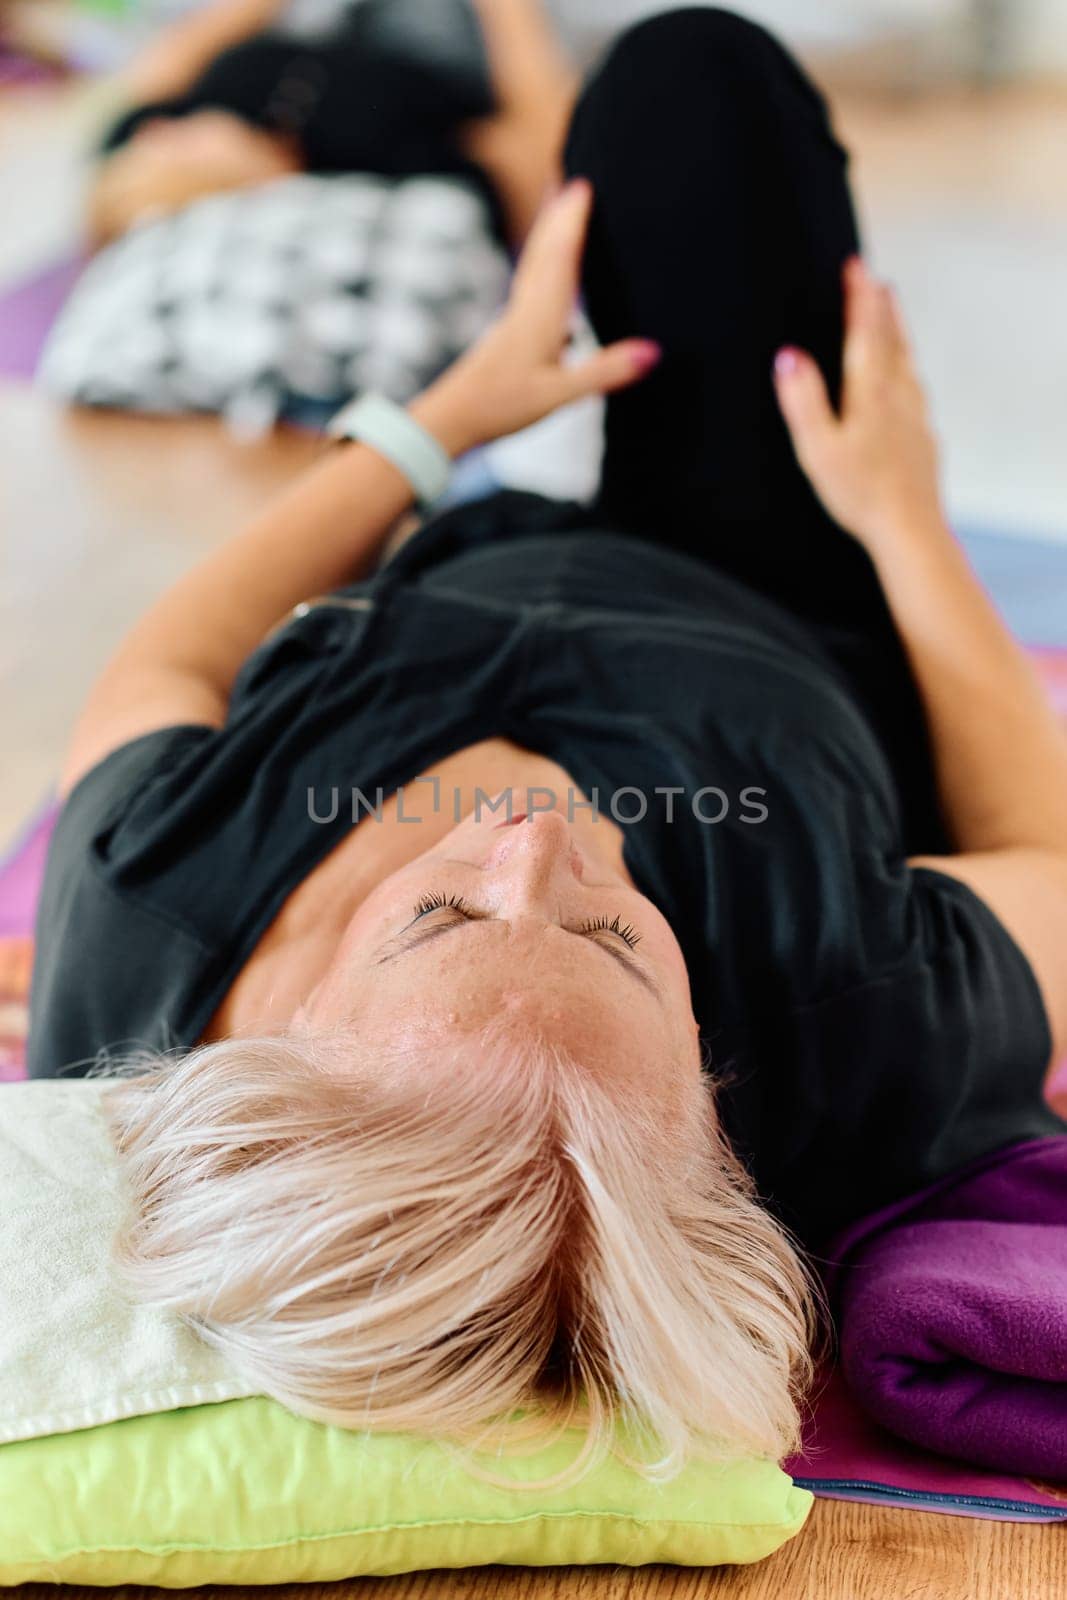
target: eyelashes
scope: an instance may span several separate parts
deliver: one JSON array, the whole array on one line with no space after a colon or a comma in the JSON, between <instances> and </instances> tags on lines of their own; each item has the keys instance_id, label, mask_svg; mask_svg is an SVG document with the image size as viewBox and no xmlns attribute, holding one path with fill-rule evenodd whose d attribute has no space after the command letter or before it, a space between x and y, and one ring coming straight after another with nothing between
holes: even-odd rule
<instances>
[{"instance_id":1,"label":"eyelashes","mask_svg":"<svg viewBox=\"0 0 1067 1600\"><path fill-rule=\"evenodd\" d=\"M587 922L578 930L584 935L591 935L600 932L607 932L622 939L632 951L640 941L640 936L630 923L624 923L617 914L614 918L600 917ZM474 916L472 909L458 894L444 895L436 892L421 896L414 906L414 921L419 919L438 909L452 909L464 916Z\"/></svg>"},{"instance_id":2,"label":"eyelashes","mask_svg":"<svg viewBox=\"0 0 1067 1600\"><path fill-rule=\"evenodd\" d=\"M590 934L600 931L606 931L619 936L632 950L640 941L640 936L630 924L623 924L617 914L613 919L609 920L605 917L598 918L584 924L580 931L584 934Z\"/></svg>"},{"instance_id":3,"label":"eyelashes","mask_svg":"<svg viewBox=\"0 0 1067 1600\"><path fill-rule=\"evenodd\" d=\"M459 895L450 895L446 896L436 893L432 893L420 897L414 908L415 919L421 917L436 909L447 908L455 909L462 914L469 915L470 909L466 902Z\"/></svg>"}]
</instances>

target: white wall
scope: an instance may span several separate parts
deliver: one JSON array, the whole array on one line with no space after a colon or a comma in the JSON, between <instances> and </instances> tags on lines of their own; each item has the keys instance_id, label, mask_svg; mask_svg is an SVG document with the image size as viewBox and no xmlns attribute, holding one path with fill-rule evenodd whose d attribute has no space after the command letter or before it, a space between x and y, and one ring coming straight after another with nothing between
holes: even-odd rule
<instances>
[{"instance_id":1,"label":"white wall","mask_svg":"<svg viewBox=\"0 0 1067 1600\"><path fill-rule=\"evenodd\" d=\"M856 44L904 27L934 26L966 9L971 0L721 0L722 4L768 26L789 41L804 46L832 48ZM665 10L685 0L549 0L550 7L566 28L582 36L599 30L611 33L642 16ZM1065 4L1067 0L1050 0L1050 4ZM1005 4L1018 4L1020 0L1005 0Z\"/></svg>"},{"instance_id":2,"label":"white wall","mask_svg":"<svg viewBox=\"0 0 1067 1600\"><path fill-rule=\"evenodd\" d=\"M943 30L948 23L966 58L975 50L976 29L983 25L995 39L1003 40L1002 58L991 66L1045 73L1067 72L1067 0L720 0L724 4L765 24L801 50L845 48L907 31ZM550 7L579 50L593 48L609 34L641 16L664 10L684 0L547 0Z\"/></svg>"},{"instance_id":3,"label":"white wall","mask_svg":"<svg viewBox=\"0 0 1067 1600\"><path fill-rule=\"evenodd\" d=\"M1005 0L1010 5L1018 42L1019 62L1022 67L1044 73L1067 72L1067 0Z\"/></svg>"}]
</instances>

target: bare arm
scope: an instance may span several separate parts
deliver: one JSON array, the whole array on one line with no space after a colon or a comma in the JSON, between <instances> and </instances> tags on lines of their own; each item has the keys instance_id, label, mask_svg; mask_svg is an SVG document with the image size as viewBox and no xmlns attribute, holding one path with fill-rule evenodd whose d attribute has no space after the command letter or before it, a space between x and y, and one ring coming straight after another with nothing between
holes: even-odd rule
<instances>
[{"instance_id":1,"label":"bare arm","mask_svg":"<svg viewBox=\"0 0 1067 1600\"><path fill-rule=\"evenodd\" d=\"M1067 738L1030 662L1008 632L976 578L960 546L943 526L886 544L876 556L876 565L918 678L932 732L940 792L957 844L962 851L997 852L1024 849L1067 855Z\"/></svg>"},{"instance_id":2,"label":"bare arm","mask_svg":"<svg viewBox=\"0 0 1067 1600\"><path fill-rule=\"evenodd\" d=\"M568 81L576 85L577 76L567 59L542 0L473 0L485 42L493 85L502 108L516 111L536 109L543 98L546 83Z\"/></svg>"},{"instance_id":3,"label":"bare arm","mask_svg":"<svg viewBox=\"0 0 1067 1600\"><path fill-rule=\"evenodd\" d=\"M207 114L233 124L220 140L216 133L215 154L206 160L202 150L193 158L176 159L170 147L147 151L137 136L110 152L94 166L86 195L85 216L89 242L95 249L122 235L141 216L152 211L174 211L200 195L268 180L298 167L295 148L219 110ZM131 106L142 105L183 93L218 54L268 25L280 9L284 0L219 0L173 24L116 79L115 86Z\"/></svg>"},{"instance_id":4,"label":"bare arm","mask_svg":"<svg viewBox=\"0 0 1067 1600\"><path fill-rule=\"evenodd\" d=\"M943 514L938 483L937 453L901 320L891 291L874 281L860 264L851 264L846 275L847 324L844 391L840 417L834 414L815 363L801 352L786 352L779 362L777 391L800 461L832 515L864 544L874 561L918 683L929 726L941 801L959 854L915 861L963 879L992 907L1026 953L1039 981L1058 1048L1067 1045L1067 739L1024 652L1010 635L974 575Z\"/></svg>"},{"instance_id":5,"label":"bare arm","mask_svg":"<svg viewBox=\"0 0 1067 1600\"><path fill-rule=\"evenodd\" d=\"M361 444L336 447L241 532L197 566L158 601L127 636L91 692L75 730L60 786L65 793L111 750L141 734L178 723L223 724L232 686L243 661L298 601L357 580L371 568L392 525L412 501L408 481L383 456ZM571 183L545 211L523 254L505 313L485 337L410 406L411 413L454 456L480 442L515 431L580 396L624 387L648 371L657 353L646 341L625 339L572 368L561 364L592 195L588 183Z\"/></svg>"},{"instance_id":6,"label":"bare arm","mask_svg":"<svg viewBox=\"0 0 1067 1600\"><path fill-rule=\"evenodd\" d=\"M875 561L903 638L925 703L942 803L960 853L946 858L916 858L915 864L928 865L961 878L995 910L1029 958L1044 997L1057 1052L1067 1046L1067 737L1025 655L1008 633L974 575L959 545L943 525L914 540L904 537L882 548Z\"/></svg>"},{"instance_id":7,"label":"bare arm","mask_svg":"<svg viewBox=\"0 0 1067 1600\"><path fill-rule=\"evenodd\" d=\"M526 237L549 184L558 181L565 133L578 88L578 76L567 59L541 0L473 0L485 42L497 111L466 126L462 142L467 153L489 174L502 198L512 242L519 244Z\"/></svg>"},{"instance_id":8,"label":"bare arm","mask_svg":"<svg viewBox=\"0 0 1067 1600\"><path fill-rule=\"evenodd\" d=\"M155 100L183 93L211 61L225 50L269 25L281 10L284 0L214 0L210 4L175 22L137 56L123 75L125 87L135 101Z\"/></svg>"},{"instance_id":9,"label":"bare arm","mask_svg":"<svg viewBox=\"0 0 1067 1600\"><path fill-rule=\"evenodd\" d=\"M130 631L94 686L77 723L61 779L64 794L110 750L153 729L182 722L220 726L225 718L230 690L242 661L298 600L357 579L370 564L389 525L411 502L406 480L381 455L362 447L343 447L325 457L247 527L178 581Z\"/></svg>"}]
</instances>

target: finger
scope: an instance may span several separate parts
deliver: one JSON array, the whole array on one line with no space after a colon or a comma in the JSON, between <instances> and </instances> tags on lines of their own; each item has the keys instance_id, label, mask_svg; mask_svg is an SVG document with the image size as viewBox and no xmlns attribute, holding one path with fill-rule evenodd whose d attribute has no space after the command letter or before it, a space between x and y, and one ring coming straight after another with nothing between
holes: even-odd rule
<instances>
[{"instance_id":1,"label":"finger","mask_svg":"<svg viewBox=\"0 0 1067 1600\"><path fill-rule=\"evenodd\" d=\"M899 362L911 369L913 365L913 353L910 335L897 292L891 285L886 285L886 299L887 317L896 355Z\"/></svg>"},{"instance_id":2,"label":"finger","mask_svg":"<svg viewBox=\"0 0 1067 1600\"><path fill-rule=\"evenodd\" d=\"M845 385L862 383L889 370L901 353L887 287L874 278L860 258L854 257L845 266L845 322L846 330L843 359Z\"/></svg>"},{"instance_id":3,"label":"finger","mask_svg":"<svg viewBox=\"0 0 1067 1600\"><path fill-rule=\"evenodd\" d=\"M845 268L845 338L844 359L846 371L860 369L867 362L876 359L885 333L882 298L879 285L859 256L850 259Z\"/></svg>"},{"instance_id":4,"label":"finger","mask_svg":"<svg viewBox=\"0 0 1067 1600\"><path fill-rule=\"evenodd\" d=\"M878 282L861 256L855 255L846 260L843 270L844 302L845 335L865 332L877 317Z\"/></svg>"},{"instance_id":5,"label":"finger","mask_svg":"<svg viewBox=\"0 0 1067 1600\"><path fill-rule=\"evenodd\" d=\"M817 364L809 354L794 347L785 347L777 354L774 370L776 395L798 456L803 461L812 457L837 426L837 421L823 376Z\"/></svg>"},{"instance_id":6,"label":"finger","mask_svg":"<svg viewBox=\"0 0 1067 1600\"><path fill-rule=\"evenodd\" d=\"M574 366L561 368L558 375L560 398L556 403L563 404L593 394L606 394L629 386L647 375L659 362L662 354L661 347L654 341L642 339L626 339L608 346Z\"/></svg>"},{"instance_id":7,"label":"finger","mask_svg":"<svg viewBox=\"0 0 1067 1600\"><path fill-rule=\"evenodd\" d=\"M577 292L581 260L593 197L592 185L585 179L574 179L555 195L542 210L530 233L515 271L511 296L512 305L539 309L542 314L556 315L562 310L569 310Z\"/></svg>"}]
</instances>

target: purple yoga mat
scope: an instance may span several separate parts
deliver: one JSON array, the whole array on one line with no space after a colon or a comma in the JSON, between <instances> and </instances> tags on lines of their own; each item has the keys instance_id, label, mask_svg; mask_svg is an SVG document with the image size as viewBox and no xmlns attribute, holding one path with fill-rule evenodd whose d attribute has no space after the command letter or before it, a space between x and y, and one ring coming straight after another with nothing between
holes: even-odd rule
<instances>
[{"instance_id":1,"label":"purple yoga mat","mask_svg":"<svg viewBox=\"0 0 1067 1600\"><path fill-rule=\"evenodd\" d=\"M30 822L4 858L0 862L0 938L24 937L33 931L36 906L44 871L45 858L55 819L55 806L49 802Z\"/></svg>"},{"instance_id":2,"label":"purple yoga mat","mask_svg":"<svg viewBox=\"0 0 1067 1600\"><path fill-rule=\"evenodd\" d=\"M1049 1522L1067 1520L1067 1486L977 1468L934 1455L891 1434L865 1415L850 1395L840 1371L833 1370L818 1395L805 1434L803 1451L783 1464L796 1482L821 1497L895 1506L992 1520Z\"/></svg>"},{"instance_id":3,"label":"purple yoga mat","mask_svg":"<svg viewBox=\"0 0 1067 1600\"><path fill-rule=\"evenodd\" d=\"M0 39L0 88L35 86L39 84L51 82L62 75L62 69L26 54Z\"/></svg>"},{"instance_id":4,"label":"purple yoga mat","mask_svg":"<svg viewBox=\"0 0 1067 1600\"><path fill-rule=\"evenodd\" d=\"M80 258L59 263L24 280L0 295L0 378L29 379L34 376L45 340L59 311L85 265Z\"/></svg>"}]
</instances>

